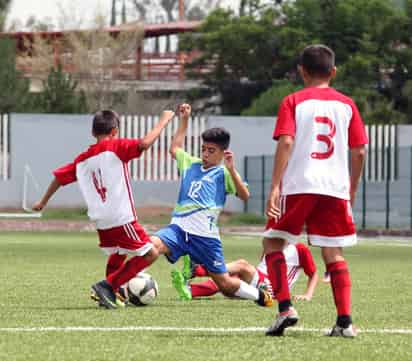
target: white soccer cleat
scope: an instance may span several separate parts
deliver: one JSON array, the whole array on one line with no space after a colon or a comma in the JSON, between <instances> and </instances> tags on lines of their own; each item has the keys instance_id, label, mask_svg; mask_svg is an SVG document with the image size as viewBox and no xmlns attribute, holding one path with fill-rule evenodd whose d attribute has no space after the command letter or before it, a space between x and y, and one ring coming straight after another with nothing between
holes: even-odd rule
<instances>
[{"instance_id":1,"label":"white soccer cleat","mask_svg":"<svg viewBox=\"0 0 412 361\"><path fill-rule=\"evenodd\" d=\"M346 328L341 327L337 325L336 325L330 330L326 333L326 336L336 337L340 337L353 338L357 336L357 331L355 327L351 324Z\"/></svg>"},{"instance_id":2,"label":"white soccer cleat","mask_svg":"<svg viewBox=\"0 0 412 361\"><path fill-rule=\"evenodd\" d=\"M268 329L265 334L268 336L282 336L286 328L293 326L298 322L299 318L297 311L292 307L287 311L279 314L273 323Z\"/></svg>"}]
</instances>

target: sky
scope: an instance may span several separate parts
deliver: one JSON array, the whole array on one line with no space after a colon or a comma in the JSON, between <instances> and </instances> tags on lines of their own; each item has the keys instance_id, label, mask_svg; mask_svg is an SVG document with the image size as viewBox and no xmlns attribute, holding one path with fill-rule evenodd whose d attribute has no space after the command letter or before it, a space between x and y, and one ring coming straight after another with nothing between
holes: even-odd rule
<instances>
[{"instance_id":1,"label":"sky","mask_svg":"<svg viewBox=\"0 0 412 361\"><path fill-rule=\"evenodd\" d=\"M63 18L68 18L63 21L67 23L67 28L80 22L87 24L95 17L96 12L106 12L107 16L110 9L110 4L109 0L36 0L29 1L27 0L13 0L7 20L7 25L10 25L13 20L17 20L24 24L30 16L34 15L37 19L41 20L46 18L57 26L61 23Z\"/></svg>"},{"instance_id":2,"label":"sky","mask_svg":"<svg viewBox=\"0 0 412 361\"><path fill-rule=\"evenodd\" d=\"M98 13L105 15L109 18L111 0L31 0L13 0L6 26L9 26L15 19L21 24L25 24L28 18L33 15L36 19L41 20L47 18L48 23L53 22L59 28L59 24L64 23L66 28L76 28L79 22L82 22L82 27L86 27L92 23ZM224 0L225 5L233 5L240 0ZM62 13L66 15L64 21L62 21Z\"/></svg>"}]
</instances>

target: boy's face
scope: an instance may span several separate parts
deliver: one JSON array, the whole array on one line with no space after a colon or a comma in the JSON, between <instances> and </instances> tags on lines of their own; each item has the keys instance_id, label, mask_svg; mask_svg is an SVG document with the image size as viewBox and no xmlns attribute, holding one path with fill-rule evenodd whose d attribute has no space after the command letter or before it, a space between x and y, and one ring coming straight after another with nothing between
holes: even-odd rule
<instances>
[{"instance_id":1,"label":"boy's face","mask_svg":"<svg viewBox=\"0 0 412 361\"><path fill-rule=\"evenodd\" d=\"M207 169L208 168L218 165L222 162L224 155L224 150L220 148L217 144L208 142L206 142L202 144L202 155L201 153L203 167Z\"/></svg>"}]
</instances>

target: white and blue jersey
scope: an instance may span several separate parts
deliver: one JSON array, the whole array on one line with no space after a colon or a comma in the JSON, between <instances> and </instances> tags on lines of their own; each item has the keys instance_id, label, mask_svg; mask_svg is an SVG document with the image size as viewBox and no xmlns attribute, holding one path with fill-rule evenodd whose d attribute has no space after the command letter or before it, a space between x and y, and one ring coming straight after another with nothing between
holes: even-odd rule
<instances>
[{"instance_id":1,"label":"white and blue jersey","mask_svg":"<svg viewBox=\"0 0 412 361\"><path fill-rule=\"evenodd\" d=\"M171 224L155 233L169 247L170 253L167 257L174 264L182 255L189 254L196 263L204 264L207 270L214 273L223 273L227 272L217 224L218 216L225 203L227 194L236 194L236 188L234 182L227 169L222 165L204 169L200 159L191 156L179 148L176 153L177 164L181 178L180 189L177 204L172 214Z\"/></svg>"},{"instance_id":2,"label":"white and blue jersey","mask_svg":"<svg viewBox=\"0 0 412 361\"><path fill-rule=\"evenodd\" d=\"M178 149L176 155L177 165L180 173L181 179L180 189L177 204L172 214L172 219L171 224L176 224L186 232L203 237L219 238L219 231L217 223L218 217L225 204L227 194L236 194L236 188L233 180L229 172L224 166L220 165L205 169L202 166L201 159L191 156L182 149Z\"/></svg>"}]
</instances>

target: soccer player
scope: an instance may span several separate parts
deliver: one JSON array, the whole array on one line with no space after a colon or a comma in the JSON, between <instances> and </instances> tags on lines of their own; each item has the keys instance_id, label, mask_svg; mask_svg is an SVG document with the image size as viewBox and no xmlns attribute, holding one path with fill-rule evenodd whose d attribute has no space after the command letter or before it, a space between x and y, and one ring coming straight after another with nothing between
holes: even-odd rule
<instances>
[{"instance_id":1,"label":"soccer player","mask_svg":"<svg viewBox=\"0 0 412 361\"><path fill-rule=\"evenodd\" d=\"M365 156L365 146L368 142L362 119L353 100L329 86L336 73L334 51L323 45L312 45L305 48L301 54L298 68L305 85L304 89L291 94L284 98L280 106L273 138L278 141L274 162L271 187L266 213L269 218L264 235L264 247L269 278L277 295L279 314L267 331L267 335L278 336L283 334L284 329L297 323L299 316L292 306L287 277L287 267L283 251L286 242L296 243L305 224L310 245L321 247L322 256L327 270L330 274L332 290L337 311L337 321L328 335L333 336L356 337L356 329L352 326L351 309L351 283L348 266L343 254L343 247L352 246L357 243L356 231L351 209L359 183Z\"/></svg>"},{"instance_id":2,"label":"soccer player","mask_svg":"<svg viewBox=\"0 0 412 361\"><path fill-rule=\"evenodd\" d=\"M180 107L180 124L173 138L170 151L177 164L181 179L178 201L172 215L171 224L154 235L152 239L160 254L165 254L170 263L174 263L181 257L188 253L193 260L204 265L210 276L224 294L237 297L256 301L260 306L271 306L273 302L268 291L255 288L235 277L231 277L227 271L217 224L218 217L228 194L236 194L240 199L245 200L249 197L248 189L235 169L233 153L228 150L230 139L229 133L224 128L215 128L209 129L202 133L202 159L191 156L182 149L191 109L187 103Z\"/></svg>"},{"instance_id":3,"label":"soccer player","mask_svg":"<svg viewBox=\"0 0 412 361\"><path fill-rule=\"evenodd\" d=\"M113 309L123 305L116 296L119 287L149 265L158 257L158 253L142 227L138 224L129 179L127 163L132 159L140 157L143 151L147 150L159 136L162 130L174 116L174 111L164 111L161 115L160 120L148 134L141 139L118 139L119 117L113 110L104 110L96 113L93 119L92 132L97 141L81 154L72 162L54 171L54 178L40 201L33 205L33 209L38 211L43 209L53 195L60 187L77 181L88 208L88 217L95 222L100 241L100 249L109 256L106 268L106 279L97 283L92 286L92 298L106 308ZM127 255L133 256L126 262Z\"/></svg>"},{"instance_id":4,"label":"soccer player","mask_svg":"<svg viewBox=\"0 0 412 361\"><path fill-rule=\"evenodd\" d=\"M290 291L298 279L303 269L308 278L307 286L304 295L296 295L293 299L310 301L311 300L318 281L318 276L315 264L311 253L308 247L301 243L297 243L299 244L286 246L283 250L287 266L288 286ZM226 265L230 275L237 277L254 287L259 288L263 287L268 289L274 299L277 296L274 294L267 273L267 269L265 257L263 256L260 262L256 267L243 259L237 260ZM208 277L207 270L201 265L194 264L185 256L184 268L182 272L182 278L175 275L181 271L173 270L173 284L182 300L186 300L186 294L180 291L186 286L181 284L181 278L188 281L196 277ZM211 279L201 282L191 282L187 284L191 297L194 298L211 296L219 292L217 285Z\"/></svg>"}]
</instances>

